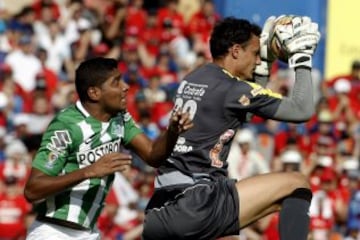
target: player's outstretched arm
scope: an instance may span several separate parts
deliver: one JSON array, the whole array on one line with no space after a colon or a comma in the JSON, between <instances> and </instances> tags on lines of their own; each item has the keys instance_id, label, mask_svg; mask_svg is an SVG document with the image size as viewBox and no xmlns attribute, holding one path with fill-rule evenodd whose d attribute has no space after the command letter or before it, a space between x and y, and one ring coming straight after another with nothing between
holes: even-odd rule
<instances>
[{"instance_id":1,"label":"player's outstretched arm","mask_svg":"<svg viewBox=\"0 0 360 240\"><path fill-rule=\"evenodd\" d=\"M24 190L24 194L26 198L29 202L36 202L45 198L51 195L58 193L76 185L84 180L91 178L100 178L116 172L126 170L131 163L131 155L116 152L107 154L102 157L94 163L88 166L64 175L56 176L51 176L33 167L30 175Z\"/></svg>"},{"instance_id":2,"label":"player's outstretched arm","mask_svg":"<svg viewBox=\"0 0 360 240\"><path fill-rule=\"evenodd\" d=\"M193 123L189 113L185 112L184 114L181 109L178 110L173 112L171 116L168 128L165 132L154 141L152 141L143 134L139 134L130 142L130 146L145 162L151 166L156 167L160 166L163 161L170 155L176 143L178 136L182 133L193 127Z\"/></svg>"},{"instance_id":3,"label":"player's outstretched arm","mask_svg":"<svg viewBox=\"0 0 360 240\"><path fill-rule=\"evenodd\" d=\"M311 72L312 64L312 56L320 39L320 35L317 24L312 22L310 18L306 17L301 17L302 24L293 30L294 34L290 39L286 37L290 35L283 31L279 31L278 37L282 42L289 56L288 62L290 68L295 68L295 83L290 97L282 100L274 116L275 119L284 121L301 122L306 121L314 114L315 108L312 94L313 90Z\"/></svg>"}]
</instances>

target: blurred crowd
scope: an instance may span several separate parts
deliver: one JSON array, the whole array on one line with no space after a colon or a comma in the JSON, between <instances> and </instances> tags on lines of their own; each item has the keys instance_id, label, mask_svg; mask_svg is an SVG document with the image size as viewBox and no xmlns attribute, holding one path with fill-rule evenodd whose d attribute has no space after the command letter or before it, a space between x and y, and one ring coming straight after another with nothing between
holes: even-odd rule
<instances>
[{"instance_id":1,"label":"blurred crowd","mask_svg":"<svg viewBox=\"0 0 360 240\"><path fill-rule=\"evenodd\" d=\"M54 115L60 110L76 101L74 81L74 70L82 60L98 56L117 58L124 79L130 86L128 94L128 110L147 135L154 140L168 124L168 114L173 105L172 99L179 82L189 71L211 60L208 47L209 36L214 25L221 17L211 0L198 0L196 11L186 16L179 9L180 0L147 1L143 0L105 0L101 1L79 0L35 0L13 14L0 7L0 239L24 239L27 228L35 216L31 207L23 197L23 190L31 164L31 160L39 146L43 132ZM349 68L349 74L328 79L322 79L318 71L314 70L314 93L317 111L309 122L302 124L285 123L253 117L250 123L238 131L228 159L230 177L240 179L261 173L273 171L301 171L309 177L314 194L310 210L311 232L309 238L314 240L337 239L351 240L360 239L360 176L359 172L360 108L360 62L355 60ZM153 181L156 170L144 164L138 157L134 156L133 167L125 173L117 175L98 223L104 239L140 239L144 209L153 191ZM239 239L278 240L276 213L257 222L242 231ZM293 72L284 63L275 62L268 87L284 95L290 94L294 79Z\"/></svg>"}]
</instances>

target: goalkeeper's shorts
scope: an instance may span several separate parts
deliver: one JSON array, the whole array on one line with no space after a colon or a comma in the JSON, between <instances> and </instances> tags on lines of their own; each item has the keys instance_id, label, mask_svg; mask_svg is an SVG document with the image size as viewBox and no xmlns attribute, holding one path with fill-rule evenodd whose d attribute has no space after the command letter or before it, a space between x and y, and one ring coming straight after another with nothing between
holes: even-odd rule
<instances>
[{"instance_id":1,"label":"goalkeeper's shorts","mask_svg":"<svg viewBox=\"0 0 360 240\"><path fill-rule=\"evenodd\" d=\"M235 180L225 178L221 178L214 181L200 181L194 185L181 190L156 190L148 206L144 223L143 240L162 240L191 239L204 240L215 239L222 236L234 235L238 235L240 230L239 225L239 203L238 194L235 185Z\"/></svg>"}]
</instances>

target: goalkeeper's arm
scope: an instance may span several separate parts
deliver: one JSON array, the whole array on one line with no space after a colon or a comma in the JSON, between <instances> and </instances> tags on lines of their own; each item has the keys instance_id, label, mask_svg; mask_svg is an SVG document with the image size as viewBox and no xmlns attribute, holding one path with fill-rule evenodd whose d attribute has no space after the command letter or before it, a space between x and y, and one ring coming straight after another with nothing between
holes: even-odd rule
<instances>
[{"instance_id":1,"label":"goalkeeper's arm","mask_svg":"<svg viewBox=\"0 0 360 240\"><path fill-rule=\"evenodd\" d=\"M289 62L289 67L295 69L295 83L289 98L283 98L277 110L274 115L274 118L283 121L302 122L311 118L315 111L315 106L313 98L313 91L311 70L312 66L312 56L320 38L320 34L318 31L318 26L316 23L312 23L309 18L305 17L303 19L303 32L283 42L290 56L288 60Z\"/></svg>"},{"instance_id":2,"label":"goalkeeper's arm","mask_svg":"<svg viewBox=\"0 0 360 240\"><path fill-rule=\"evenodd\" d=\"M312 69L302 67L296 68L295 79L295 83L293 88L289 97L284 97L279 105L279 106L273 117L274 119L282 121L299 122L303 122L309 120L314 113L315 109L315 106L312 93L313 93L311 70Z\"/></svg>"}]
</instances>

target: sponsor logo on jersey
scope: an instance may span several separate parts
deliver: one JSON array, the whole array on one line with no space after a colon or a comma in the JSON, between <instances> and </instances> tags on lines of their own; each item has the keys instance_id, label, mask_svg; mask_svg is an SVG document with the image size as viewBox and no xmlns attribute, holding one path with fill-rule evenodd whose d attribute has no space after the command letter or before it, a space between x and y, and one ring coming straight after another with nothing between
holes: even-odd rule
<instances>
[{"instance_id":1,"label":"sponsor logo on jersey","mask_svg":"<svg viewBox=\"0 0 360 240\"><path fill-rule=\"evenodd\" d=\"M120 148L121 142L120 140L116 141L115 141L103 144L95 148L88 151L82 152L77 153L77 161L81 164L79 165L84 165L86 166L91 164L95 162L100 158L106 154L112 153L115 152L120 152Z\"/></svg>"},{"instance_id":2,"label":"sponsor logo on jersey","mask_svg":"<svg viewBox=\"0 0 360 240\"><path fill-rule=\"evenodd\" d=\"M177 90L178 95L179 94L183 93L184 87L186 86L187 82L188 81L183 80L180 84Z\"/></svg>"},{"instance_id":3,"label":"sponsor logo on jersey","mask_svg":"<svg viewBox=\"0 0 360 240\"><path fill-rule=\"evenodd\" d=\"M205 89L202 87L198 87L192 86L186 85L188 86L185 86L183 94L193 96L198 96L200 97L204 95L205 93Z\"/></svg>"},{"instance_id":4,"label":"sponsor logo on jersey","mask_svg":"<svg viewBox=\"0 0 360 240\"><path fill-rule=\"evenodd\" d=\"M263 88L262 87L258 87L251 90L252 97L253 95L254 97L258 95L262 92Z\"/></svg>"},{"instance_id":5,"label":"sponsor logo on jersey","mask_svg":"<svg viewBox=\"0 0 360 240\"><path fill-rule=\"evenodd\" d=\"M93 134L85 140L85 144L88 144L92 142L97 135L95 132L94 134Z\"/></svg>"},{"instance_id":6,"label":"sponsor logo on jersey","mask_svg":"<svg viewBox=\"0 0 360 240\"><path fill-rule=\"evenodd\" d=\"M185 153L189 152L193 150L193 147L191 146L184 145L180 145L176 144L174 148L175 153L176 152Z\"/></svg>"},{"instance_id":7,"label":"sponsor logo on jersey","mask_svg":"<svg viewBox=\"0 0 360 240\"><path fill-rule=\"evenodd\" d=\"M248 106L250 104L250 100L246 95L242 95L239 99L239 101L238 99L239 103L243 105L244 106Z\"/></svg>"},{"instance_id":8,"label":"sponsor logo on jersey","mask_svg":"<svg viewBox=\"0 0 360 240\"><path fill-rule=\"evenodd\" d=\"M207 85L190 83L189 84L186 80L182 81L177 91L178 94L182 94L184 95L196 97L203 97L206 91Z\"/></svg>"},{"instance_id":9,"label":"sponsor logo on jersey","mask_svg":"<svg viewBox=\"0 0 360 240\"><path fill-rule=\"evenodd\" d=\"M191 146L186 145L185 142L186 144L186 139L183 137L179 137L175 146L174 149L175 152L185 153L189 152L193 150L193 147Z\"/></svg>"},{"instance_id":10,"label":"sponsor logo on jersey","mask_svg":"<svg viewBox=\"0 0 360 240\"><path fill-rule=\"evenodd\" d=\"M72 143L69 132L66 130L57 130L59 131L54 131L54 135L50 137L51 142L47 144L47 148L51 151L57 152L61 152L66 149L66 147Z\"/></svg>"},{"instance_id":11,"label":"sponsor logo on jersey","mask_svg":"<svg viewBox=\"0 0 360 240\"><path fill-rule=\"evenodd\" d=\"M184 144L186 141L187 140L183 137L179 137L177 140L176 144Z\"/></svg>"}]
</instances>

